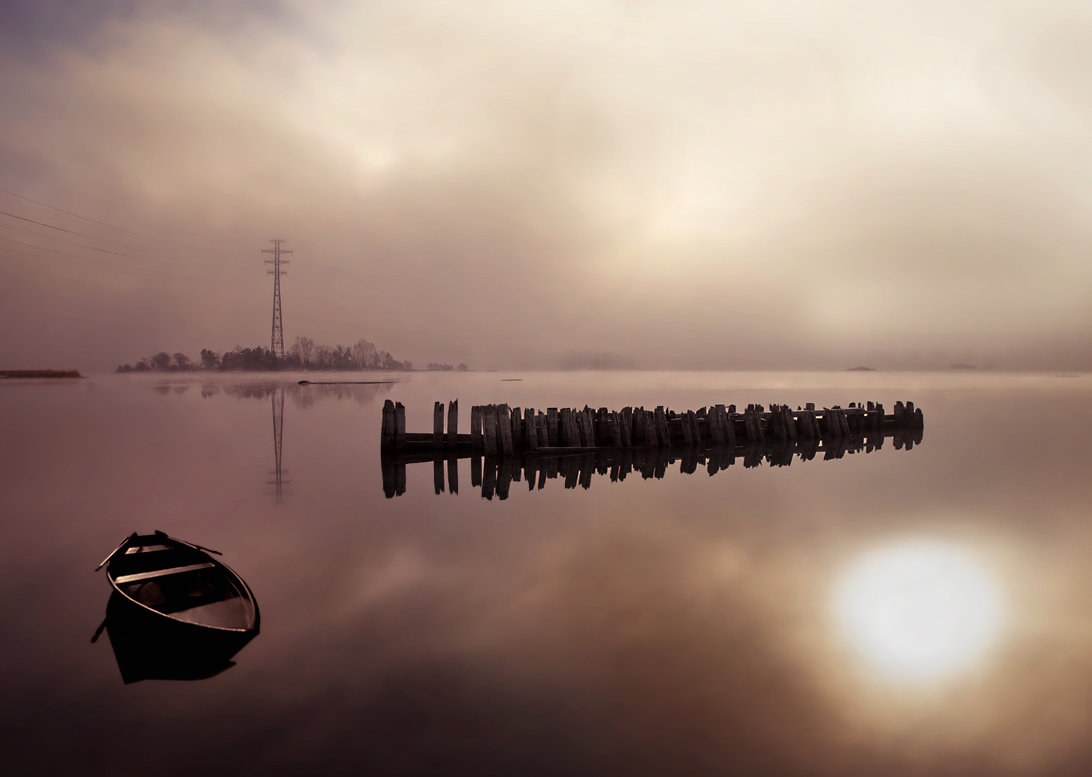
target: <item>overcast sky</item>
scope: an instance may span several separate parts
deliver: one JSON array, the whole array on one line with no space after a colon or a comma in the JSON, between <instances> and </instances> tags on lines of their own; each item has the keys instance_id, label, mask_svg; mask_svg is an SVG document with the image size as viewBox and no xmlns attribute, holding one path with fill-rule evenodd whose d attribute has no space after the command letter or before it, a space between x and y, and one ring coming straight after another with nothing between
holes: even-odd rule
<instances>
[{"instance_id":1,"label":"overcast sky","mask_svg":"<svg viewBox=\"0 0 1092 777\"><path fill-rule=\"evenodd\" d=\"M161 350L188 352L269 343L272 288L259 251L277 236L295 251L282 287L286 344L301 334L331 345L366 338L400 358L488 367L552 366L572 352L608 352L646 366L715 368L993 365L1000 368L1092 369L1092 7L1086 2L967 1L581 2L218 2L1 0L0 30L0 366L105 369Z\"/></svg>"}]
</instances>

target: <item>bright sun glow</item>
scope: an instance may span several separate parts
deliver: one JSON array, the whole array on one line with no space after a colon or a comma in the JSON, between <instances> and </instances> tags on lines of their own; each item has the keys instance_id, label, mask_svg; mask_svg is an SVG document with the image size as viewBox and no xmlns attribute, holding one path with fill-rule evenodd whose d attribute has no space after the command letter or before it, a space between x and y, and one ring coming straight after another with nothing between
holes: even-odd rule
<instances>
[{"instance_id":1,"label":"bright sun glow","mask_svg":"<svg viewBox=\"0 0 1092 777\"><path fill-rule=\"evenodd\" d=\"M851 645L868 663L889 677L907 680L928 680L950 675L970 666L998 638L1004 614L1001 590L989 570L971 554L954 546L936 542L916 541L899 543L868 552L858 559L837 582L832 601L836 620Z\"/></svg>"}]
</instances>

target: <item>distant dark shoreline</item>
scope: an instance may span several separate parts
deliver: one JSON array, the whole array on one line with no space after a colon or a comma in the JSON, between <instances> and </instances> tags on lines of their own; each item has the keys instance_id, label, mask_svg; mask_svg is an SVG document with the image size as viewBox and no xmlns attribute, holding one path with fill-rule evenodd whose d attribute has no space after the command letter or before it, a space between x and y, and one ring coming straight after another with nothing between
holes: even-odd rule
<instances>
[{"instance_id":1,"label":"distant dark shoreline","mask_svg":"<svg viewBox=\"0 0 1092 777\"><path fill-rule=\"evenodd\" d=\"M48 369L46 370L0 370L0 378L81 378L83 377L78 370L56 370Z\"/></svg>"}]
</instances>

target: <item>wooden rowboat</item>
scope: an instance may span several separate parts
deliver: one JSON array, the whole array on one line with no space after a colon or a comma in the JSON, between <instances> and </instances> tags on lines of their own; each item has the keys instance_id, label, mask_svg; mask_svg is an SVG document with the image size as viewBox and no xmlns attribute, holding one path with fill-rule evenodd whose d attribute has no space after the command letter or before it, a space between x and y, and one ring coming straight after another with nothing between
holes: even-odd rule
<instances>
[{"instance_id":1,"label":"wooden rowboat","mask_svg":"<svg viewBox=\"0 0 1092 777\"><path fill-rule=\"evenodd\" d=\"M249 587L234 571L211 555L219 552L170 537L159 530L150 535L131 534L98 567L106 566L107 578L115 593L111 600L111 610L123 614L129 629L165 633L179 645L190 645L194 650L213 651L229 658L259 633L260 615L257 603Z\"/></svg>"}]
</instances>

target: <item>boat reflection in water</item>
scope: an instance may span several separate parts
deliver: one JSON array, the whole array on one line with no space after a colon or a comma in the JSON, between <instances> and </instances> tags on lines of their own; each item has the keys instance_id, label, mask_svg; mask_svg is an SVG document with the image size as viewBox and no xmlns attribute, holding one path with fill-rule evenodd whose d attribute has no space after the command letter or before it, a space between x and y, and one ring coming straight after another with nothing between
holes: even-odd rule
<instances>
[{"instance_id":1,"label":"boat reflection in water","mask_svg":"<svg viewBox=\"0 0 1092 777\"><path fill-rule=\"evenodd\" d=\"M180 633L177 629L155 621L131 609L119 594L113 593L108 601L105 626L123 682L127 684L149 679L166 680L199 680L212 677L235 665L234 657L246 643L228 642L200 633Z\"/></svg>"},{"instance_id":2,"label":"boat reflection in water","mask_svg":"<svg viewBox=\"0 0 1092 777\"><path fill-rule=\"evenodd\" d=\"M113 592L108 602L106 618L92 642L106 629L125 684L145 679L195 680L214 676L233 665L233 657L259 633L260 617L257 604L248 586L235 572L208 554L217 552L157 533L150 535L131 534L103 561Z\"/></svg>"}]
</instances>

